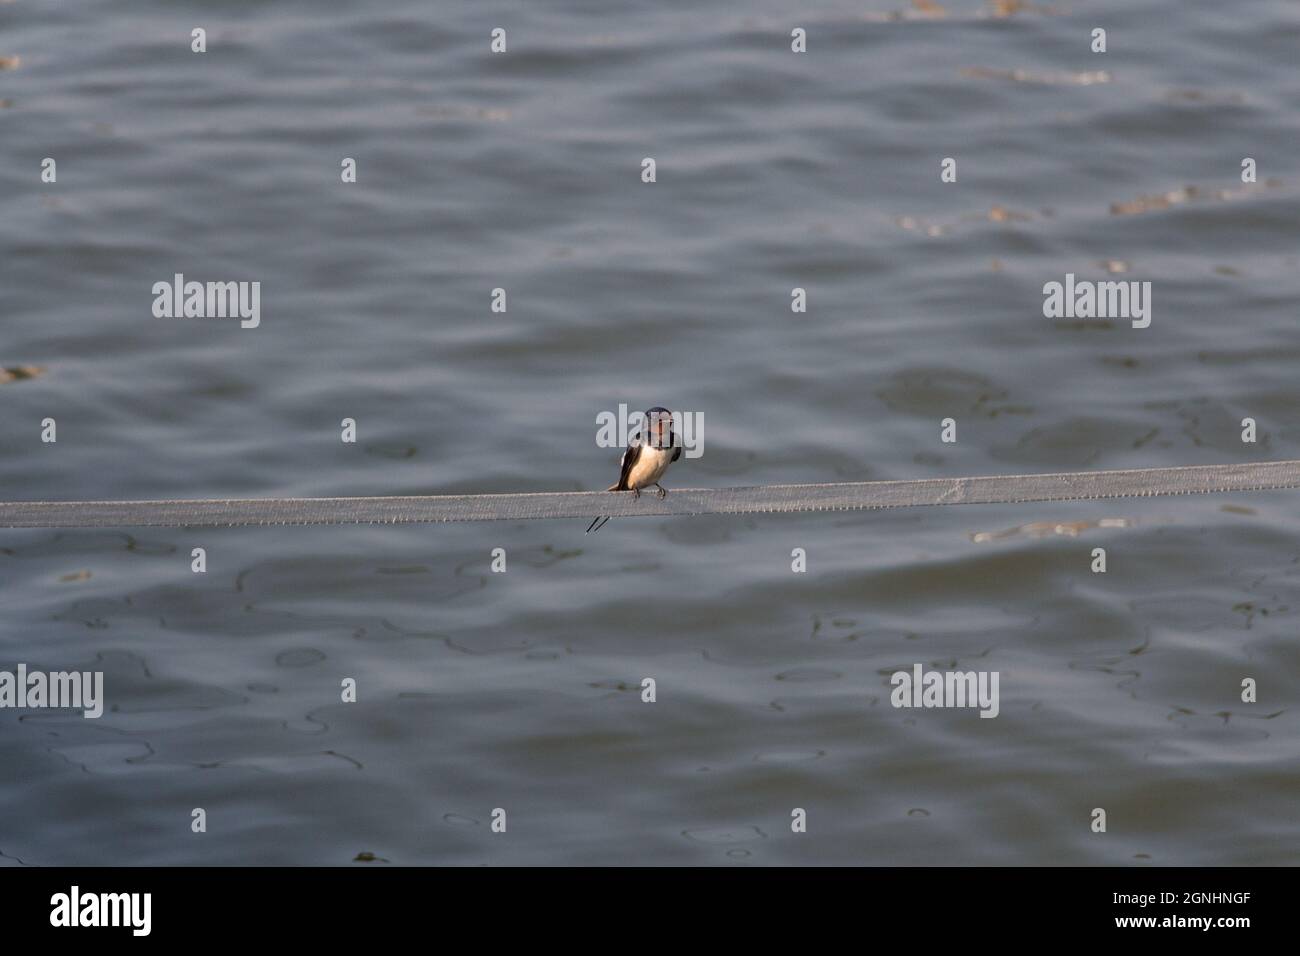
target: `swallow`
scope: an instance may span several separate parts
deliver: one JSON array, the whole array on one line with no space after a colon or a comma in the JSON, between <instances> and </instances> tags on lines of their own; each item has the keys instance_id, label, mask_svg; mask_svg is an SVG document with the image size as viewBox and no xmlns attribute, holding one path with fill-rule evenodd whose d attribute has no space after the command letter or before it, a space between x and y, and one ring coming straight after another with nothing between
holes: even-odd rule
<instances>
[{"instance_id":1,"label":"swallow","mask_svg":"<svg viewBox=\"0 0 1300 956\"><path fill-rule=\"evenodd\" d=\"M632 491L638 499L642 489L654 485L658 490L658 498L666 498L667 492L660 483L669 466L681 456L681 447L676 444L672 424L672 413L664 407L655 407L645 411L643 429L650 437L643 441L641 431L631 440L622 458L619 480L606 491ZM585 533L597 530L610 520L609 516L597 516Z\"/></svg>"}]
</instances>

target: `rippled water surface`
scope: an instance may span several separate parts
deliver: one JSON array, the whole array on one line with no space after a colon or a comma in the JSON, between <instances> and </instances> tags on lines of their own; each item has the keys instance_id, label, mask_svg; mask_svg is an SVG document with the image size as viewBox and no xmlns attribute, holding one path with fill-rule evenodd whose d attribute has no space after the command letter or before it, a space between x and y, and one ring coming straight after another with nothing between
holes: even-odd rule
<instances>
[{"instance_id":1,"label":"rippled water surface","mask_svg":"<svg viewBox=\"0 0 1300 956\"><path fill-rule=\"evenodd\" d=\"M669 488L1300 459L1296 377L1300 196L1296 70L1300 10L1294 2L868 2L458 3L48 3L0 2L0 367L0 499L313 496L599 489L617 476L617 451L595 447L595 415L622 402L703 413L705 455L673 466ZM0 532L0 668L103 670L109 705L98 721L61 711L0 710L0 863L609 864L1293 864L1298 858L1300 526L1294 492L866 514L620 519L588 538L582 521L437 526ZM262 324L153 318L151 286L174 275L262 282ZM1044 319L1042 285L1065 277L1151 280L1153 324ZM889 677L914 665L1000 672L1001 714L892 708ZM190 572L191 548L207 548L208 573ZM940 183L939 163L958 159L958 183ZM1089 831L1092 808L1108 810L1108 833ZM791 288L807 289L808 313L791 313ZM208 811L207 835L189 832L194 807ZM508 53L489 52L492 28L507 30ZM808 30L808 53L790 52L792 28ZM193 27L207 29L208 53L189 51ZM39 181L42 158L57 159L57 184ZM357 159L358 183L340 182L342 158ZM1244 677L1259 680L1258 703L1241 703ZM957 420L958 442L940 443L940 420ZM1088 49L1096 26L1107 28L1109 53ZM1258 421L1259 442L1241 443L1242 418ZM1089 572L1095 547L1108 550L1107 574ZM657 159L657 183L640 182L642 158ZM1241 183L1242 158L1257 160L1258 183ZM808 573L791 573L791 549L806 549ZM508 290L508 313L489 310L495 287ZM794 807L807 810L808 833L790 832ZM358 421L357 444L338 440L346 417ZM57 444L40 442L45 417L57 420ZM345 677L357 680L358 702L340 702Z\"/></svg>"}]
</instances>

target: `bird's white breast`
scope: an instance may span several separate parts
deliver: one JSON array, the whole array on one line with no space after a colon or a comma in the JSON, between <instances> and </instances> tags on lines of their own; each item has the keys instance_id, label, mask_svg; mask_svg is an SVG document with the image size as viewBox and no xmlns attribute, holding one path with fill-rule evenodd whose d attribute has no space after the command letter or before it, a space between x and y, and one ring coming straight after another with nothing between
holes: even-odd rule
<instances>
[{"instance_id":1,"label":"bird's white breast","mask_svg":"<svg viewBox=\"0 0 1300 956\"><path fill-rule=\"evenodd\" d=\"M671 462L674 448L661 449L649 446L641 447L639 456L628 477L628 487L638 489L654 484L660 480Z\"/></svg>"}]
</instances>

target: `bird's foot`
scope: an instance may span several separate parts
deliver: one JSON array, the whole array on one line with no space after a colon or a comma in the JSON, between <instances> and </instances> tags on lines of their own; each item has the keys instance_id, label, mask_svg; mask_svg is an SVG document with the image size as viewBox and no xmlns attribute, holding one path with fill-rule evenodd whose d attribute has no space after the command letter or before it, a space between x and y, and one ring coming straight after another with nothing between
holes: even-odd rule
<instances>
[{"instance_id":1,"label":"bird's foot","mask_svg":"<svg viewBox=\"0 0 1300 956\"><path fill-rule=\"evenodd\" d=\"M660 485L656 483L656 487L658 488L658 499L663 500L667 495L667 490Z\"/></svg>"},{"instance_id":2,"label":"bird's foot","mask_svg":"<svg viewBox=\"0 0 1300 956\"><path fill-rule=\"evenodd\" d=\"M634 488L633 491L634 495L634 499L639 499L641 492L639 488Z\"/></svg>"}]
</instances>

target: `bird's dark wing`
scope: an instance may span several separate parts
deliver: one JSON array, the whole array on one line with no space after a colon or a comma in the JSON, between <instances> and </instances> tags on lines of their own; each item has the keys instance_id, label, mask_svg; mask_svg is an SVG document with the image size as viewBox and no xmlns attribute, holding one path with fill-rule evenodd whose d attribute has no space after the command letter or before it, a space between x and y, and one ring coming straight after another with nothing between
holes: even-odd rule
<instances>
[{"instance_id":1,"label":"bird's dark wing","mask_svg":"<svg viewBox=\"0 0 1300 956\"><path fill-rule=\"evenodd\" d=\"M675 447L670 463L678 460L681 454L682 448L680 445Z\"/></svg>"},{"instance_id":2,"label":"bird's dark wing","mask_svg":"<svg viewBox=\"0 0 1300 956\"><path fill-rule=\"evenodd\" d=\"M624 491L629 490L628 482L630 474L639 459L642 446L638 444L628 446L622 458L619 482L610 487L607 491ZM608 516L602 516L594 519L587 530L588 534L600 529L610 520Z\"/></svg>"},{"instance_id":3,"label":"bird's dark wing","mask_svg":"<svg viewBox=\"0 0 1300 956\"><path fill-rule=\"evenodd\" d=\"M618 483L612 490L629 490L628 479L632 470L640 457L642 445L629 445L622 459L620 477Z\"/></svg>"}]
</instances>

